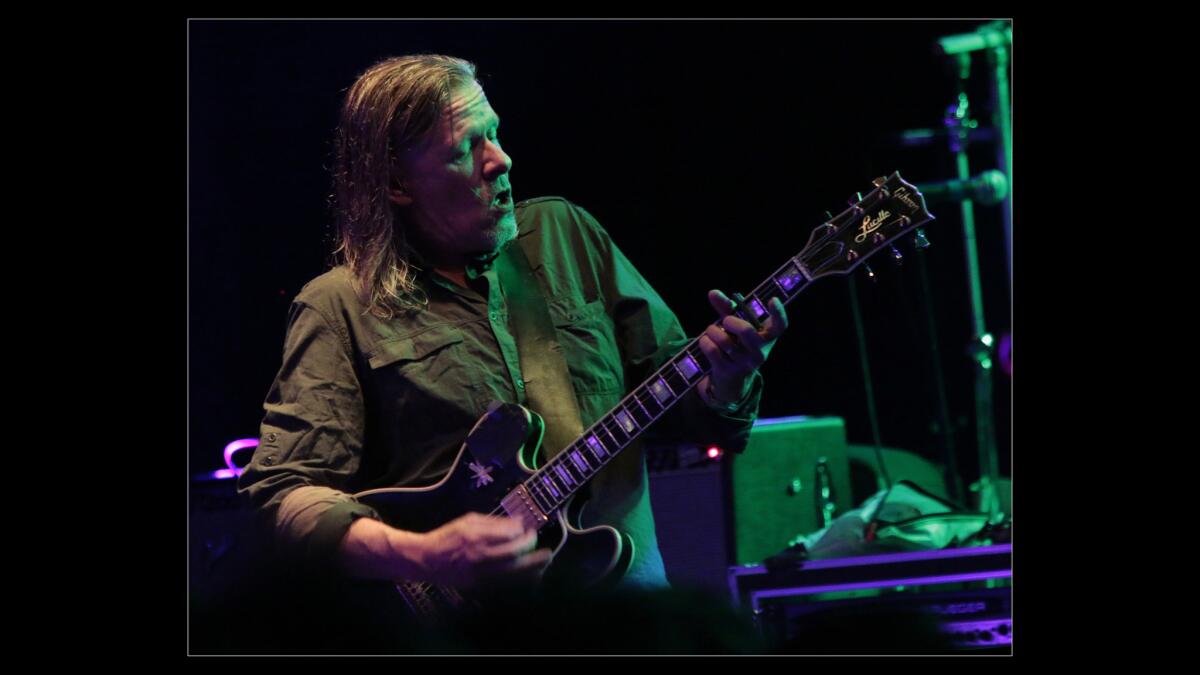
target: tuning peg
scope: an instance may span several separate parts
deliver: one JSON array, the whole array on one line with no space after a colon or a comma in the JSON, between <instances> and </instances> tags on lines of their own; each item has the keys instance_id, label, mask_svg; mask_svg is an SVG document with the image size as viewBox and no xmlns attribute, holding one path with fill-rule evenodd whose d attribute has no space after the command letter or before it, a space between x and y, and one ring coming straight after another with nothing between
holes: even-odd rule
<instances>
[{"instance_id":1,"label":"tuning peg","mask_svg":"<svg viewBox=\"0 0 1200 675\"><path fill-rule=\"evenodd\" d=\"M903 264L903 256L893 243L890 248L895 262L898 266Z\"/></svg>"},{"instance_id":2,"label":"tuning peg","mask_svg":"<svg viewBox=\"0 0 1200 675\"><path fill-rule=\"evenodd\" d=\"M928 248L930 246L930 242L926 237L922 228L917 228L913 239L915 248L921 250Z\"/></svg>"},{"instance_id":3,"label":"tuning peg","mask_svg":"<svg viewBox=\"0 0 1200 675\"><path fill-rule=\"evenodd\" d=\"M872 181L873 184L880 192L885 198L890 198L890 193L885 186L887 181L886 177L878 177Z\"/></svg>"},{"instance_id":4,"label":"tuning peg","mask_svg":"<svg viewBox=\"0 0 1200 675\"><path fill-rule=\"evenodd\" d=\"M878 278L868 263L862 263L867 273L869 279L873 282L877 282Z\"/></svg>"}]
</instances>

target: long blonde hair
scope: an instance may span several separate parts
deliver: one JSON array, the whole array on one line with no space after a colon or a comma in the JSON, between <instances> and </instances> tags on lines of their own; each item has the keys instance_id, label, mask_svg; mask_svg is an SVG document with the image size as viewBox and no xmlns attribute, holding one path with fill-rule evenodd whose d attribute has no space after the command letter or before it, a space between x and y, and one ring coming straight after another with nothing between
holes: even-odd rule
<instances>
[{"instance_id":1,"label":"long blonde hair","mask_svg":"<svg viewBox=\"0 0 1200 675\"><path fill-rule=\"evenodd\" d=\"M368 312L383 319L422 309L428 301L418 285L405 225L387 196L395 178L396 160L433 128L443 113L453 87L475 80L475 66L467 61L449 56L421 54L386 59L368 68L348 91L341 112L335 141L334 202L338 244L333 252L349 270L353 287Z\"/></svg>"}]
</instances>

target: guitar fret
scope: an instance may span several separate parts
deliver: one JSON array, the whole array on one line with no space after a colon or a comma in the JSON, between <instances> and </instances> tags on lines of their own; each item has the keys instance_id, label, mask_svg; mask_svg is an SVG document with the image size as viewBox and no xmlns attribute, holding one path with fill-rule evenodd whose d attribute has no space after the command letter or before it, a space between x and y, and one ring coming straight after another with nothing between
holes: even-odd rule
<instances>
[{"instance_id":1,"label":"guitar fret","mask_svg":"<svg viewBox=\"0 0 1200 675\"><path fill-rule=\"evenodd\" d=\"M665 410L665 402L674 397L674 393L664 379L660 375L650 386L650 391L658 404Z\"/></svg>"},{"instance_id":2,"label":"guitar fret","mask_svg":"<svg viewBox=\"0 0 1200 675\"><path fill-rule=\"evenodd\" d=\"M757 290L749 295L746 299L752 311L755 311L755 317L761 321L765 319L769 316L764 301L760 299Z\"/></svg>"},{"instance_id":3,"label":"guitar fret","mask_svg":"<svg viewBox=\"0 0 1200 675\"><path fill-rule=\"evenodd\" d=\"M665 408L661 405L647 389L644 385L635 392L635 396L639 395L642 391L646 391L646 397L644 401L638 399L643 406L651 415L655 419L660 415ZM658 411L653 413L651 408L645 408L646 404L652 404Z\"/></svg>"},{"instance_id":4,"label":"guitar fret","mask_svg":"<svg viewBox=\"0 0 1200 675\"><path fill-rule=\"evenodd\" d=\"M643 428L653 422L655 418L654 417L637 398L635 394L632 398L637 405L637 409L640 409L646 417L646 421L642 422L638 420ZM633 416L636 418L636 411Z\"/></svg>"},{"instance_id":5,"label":"guitar fret","mask_svg":"<svg viewBox=\"0 0 1200 675\"><path fill-rule=\"evenodd\" d=\"M770 281L775 288L779 290L782 299L789 299L789 294L788 289L784 288L774 276L772 276Z\"/></svg>"},{"instance_id":6,"label":"guitar fret","mask_svg":"<svg viewBox=\"0 0 1200 675\"><path fill-rule=\"evenodd\" d=\"M578 449L572 449L568 452L570 457L580 471L583 476L587 476L591 474L592 468Z\"/></svg>"},{"instance_id":7,"label":"guitar fret","mask_svg":"<svg viewBox=\"0 0 1200 675\"><path fill-rule=\"evenodd\" d=\"M675 369L679 372L686 382L691 383L693 376L697 378L701 376L701 369L698 363L685 351L682 358L672 364Z\"/></svg>"},{"instance_id":8,"label":"guitar fret","mask_svg":"<svg viewBox=\"0 0 1200 675\"><path fill-rule=\"evenodd\" d=\"M544 487L548 489L551 495L553 495L556 501L563 497L557 488L550 474L546 473L542 473L540 479Z\"/></svg>"},{"instance_id":9,"label":"guitar fret","mask_svg":"<svg viewBox=\"0 0 1200 675\"><path fill-rule=\"evenodd\" d=\"M624 406L619 406L617 411L613 416L619 426L629 435L634 435L640 428L631 414L626 410Z\"/></svg>"},{"instance_id":10,"label":"guitar fret","mask_svg":"<svg viewBox=\"0 0 1200 675\"><path fill-rule=\"evenodd\" d=\"M788 294L792 294L794 290L798 291L802 286L804 281L804 275L797 265L793 262L788 262L781 271L772 277L776 284Z\"/></svg>"},{"instance_id":11,"label":"guitar fret","mask_svg":"<svg viewBox=\"0 0 1200 675\"><path fill-rule=\"evenodd\" d=\"M544 510L545 506L542 502L546 500L546 496L540 488L537 480L527 480L524 484L530 497L536 502L538 506Z\"/></svg>"},{"instance_id":12,"label":"guitar fret","mask_svg":"<svg viewBox=\"0 0 1200 675\"><path fill-rule=\"evenodd\" d=\"M607 449L595 434L589 434L586 439L586 443L598 461L603 462L605 457L610 454Z\"/></svg>"},{"instance_id":13,"label":"guitar fret","mask_svg":"<svg viewBox=\"0 0 1200 675\"><path fill-rule=\"evenodd\" d=\"M569 473L562 463L556 463L554 469L560 477L566 483L568 487L573 487L577 484L577 480Z\"/></svg>"},{"instance_id":14,"label":"guitar fret","mask_svg":"<svg viewBox=\"0 0 1200 675\"><path fill-rule=\"evenodd\" d=\"M702 371L708 372L711 368L711 364L699 346L699 342L693 342L694 347L689 347L689 350L694 349L694 351L689 351L689 355L701 366Z\"/></svg>"},{"instance_id":15,"label":"guitar fret","mask_svg":"<svg viewBox=\"0 0 1200 675\"><path fill-rule=\"evenodd\" d=\"M561 453L554 458L553 463L557 474L566 474L564 480L569 481L569 486L574 487L579 481L579 477L572 469L571 465L566 460L562 453Z\"/></svg>"},{"instance_id":16,"label":"guitar fret","mask_svg":"<svg viewBox=\"0 0 1200 675\"><path fill-rule=\"evenodd\" d=\"M600 425L600 429L606 434L607 434L614 444L614 447L618 450L622 449L622 444L602 425Z\"/></svg>"},{"instance_id":17,"label":"guitar fret","mask_svg":"<svg viewBox=\"0 0 1200 675\"><path fill-rule=\"evenodd\" d=\"M550 476L555 485L559 488L560 492L559 499L564 500L568 497L571 491L571 487L569 481L565 480L558 474L557 470L560 466L556 463L548 463L547 468Z\"/></svg>"},{"instance_id":18,"label":"guitar fret","mask_svg":"<svg viewBox=\"0 0 1200 675\"><path fill-rule=\"evenodd\" d=\"M600 424L604 426L605 431L617 441L620 447L624 447L630 440L630 436L621 429L614 419L609 415L601 419Z\"/></svg>"},{"instance_id":19,"label":"guitar fret","mask_svg":"<svg viewBox=\"0 0 1200 675\"><path fill-rule=\"evenodd\" d=\"M677 397L687 390L688 381L684 378L672 367L667 370L662 379L668 386L671 390L673 395Z\"/></svg>"},{"instance_id":20,"label":"guitar fret","mask_svg":"<svg viewBox=\"0 0 1200 675\"><path fill-rule=\"evenodd\" d=\"M578 476L580 480L580 484L584 483L591 475L587 464L580 466L579 462L570 453L578 454L578 450L572 446L568 446L560 455L562 463L572 470L573 473Z\"/></svg>"},{"instance_id":21,"label":"guitar fret","mask_svg":"<svg viewBox=\"0 0 1200 675\"><path fill-rule=\"evenodd\" d=\"M548 513L551 509L551 501L547 495L541 490L536 481L526 483L527 491L537 507L544 513Z\"/></svg>"}]
</instances>

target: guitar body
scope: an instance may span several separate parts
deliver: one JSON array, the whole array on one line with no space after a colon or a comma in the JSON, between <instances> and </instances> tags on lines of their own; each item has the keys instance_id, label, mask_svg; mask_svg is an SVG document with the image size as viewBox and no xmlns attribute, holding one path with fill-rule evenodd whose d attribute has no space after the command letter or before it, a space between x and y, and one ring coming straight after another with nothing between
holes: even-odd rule
<instances>
[{"instance_id":1,"label":"guitar body","mask_svg":"<svg viewBox=\"0 0 1200 675\"><path fill-rule=\"evenodd\" d=\"M501 501L537 471L546 462L541 445L543 426L540 416L520 405L494 403L472 429L447 473L435 484L427 487L375 489L356 494L355 498L377 510L386 523L401 530L428 532L468 513L507 515ZM606 586L618 582L633 564L633 539L609 525L583 527L580 518L584 503L583 495L576 495L541 523L538 532L538 547L552 549L552 559L543 577L544 585L556 589ZM396 586L414 611L426 615L438 613L464 600L457 590L402 581Z\"/></svg>"}]
</instances>

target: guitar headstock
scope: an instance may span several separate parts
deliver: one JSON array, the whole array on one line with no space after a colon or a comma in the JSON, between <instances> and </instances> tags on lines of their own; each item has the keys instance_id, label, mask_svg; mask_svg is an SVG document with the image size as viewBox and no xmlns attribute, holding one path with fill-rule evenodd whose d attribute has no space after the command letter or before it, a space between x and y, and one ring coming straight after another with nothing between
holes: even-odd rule
<instances>
[{"instance_id":1,"label":"guitar headstock","mask_svg":"<svg viewBox=\"0 0 1200 675\"><path fill-rule=\"evenodd\" d=\"M835 274L848 274L873 254L934 218L927 210L923 197L915 187L902 179L896 171L890 177L873 180L874 189L852 203L850 207L814 230L805 249L799 255L812 279Z\"/></svg>"}]
</instances>

